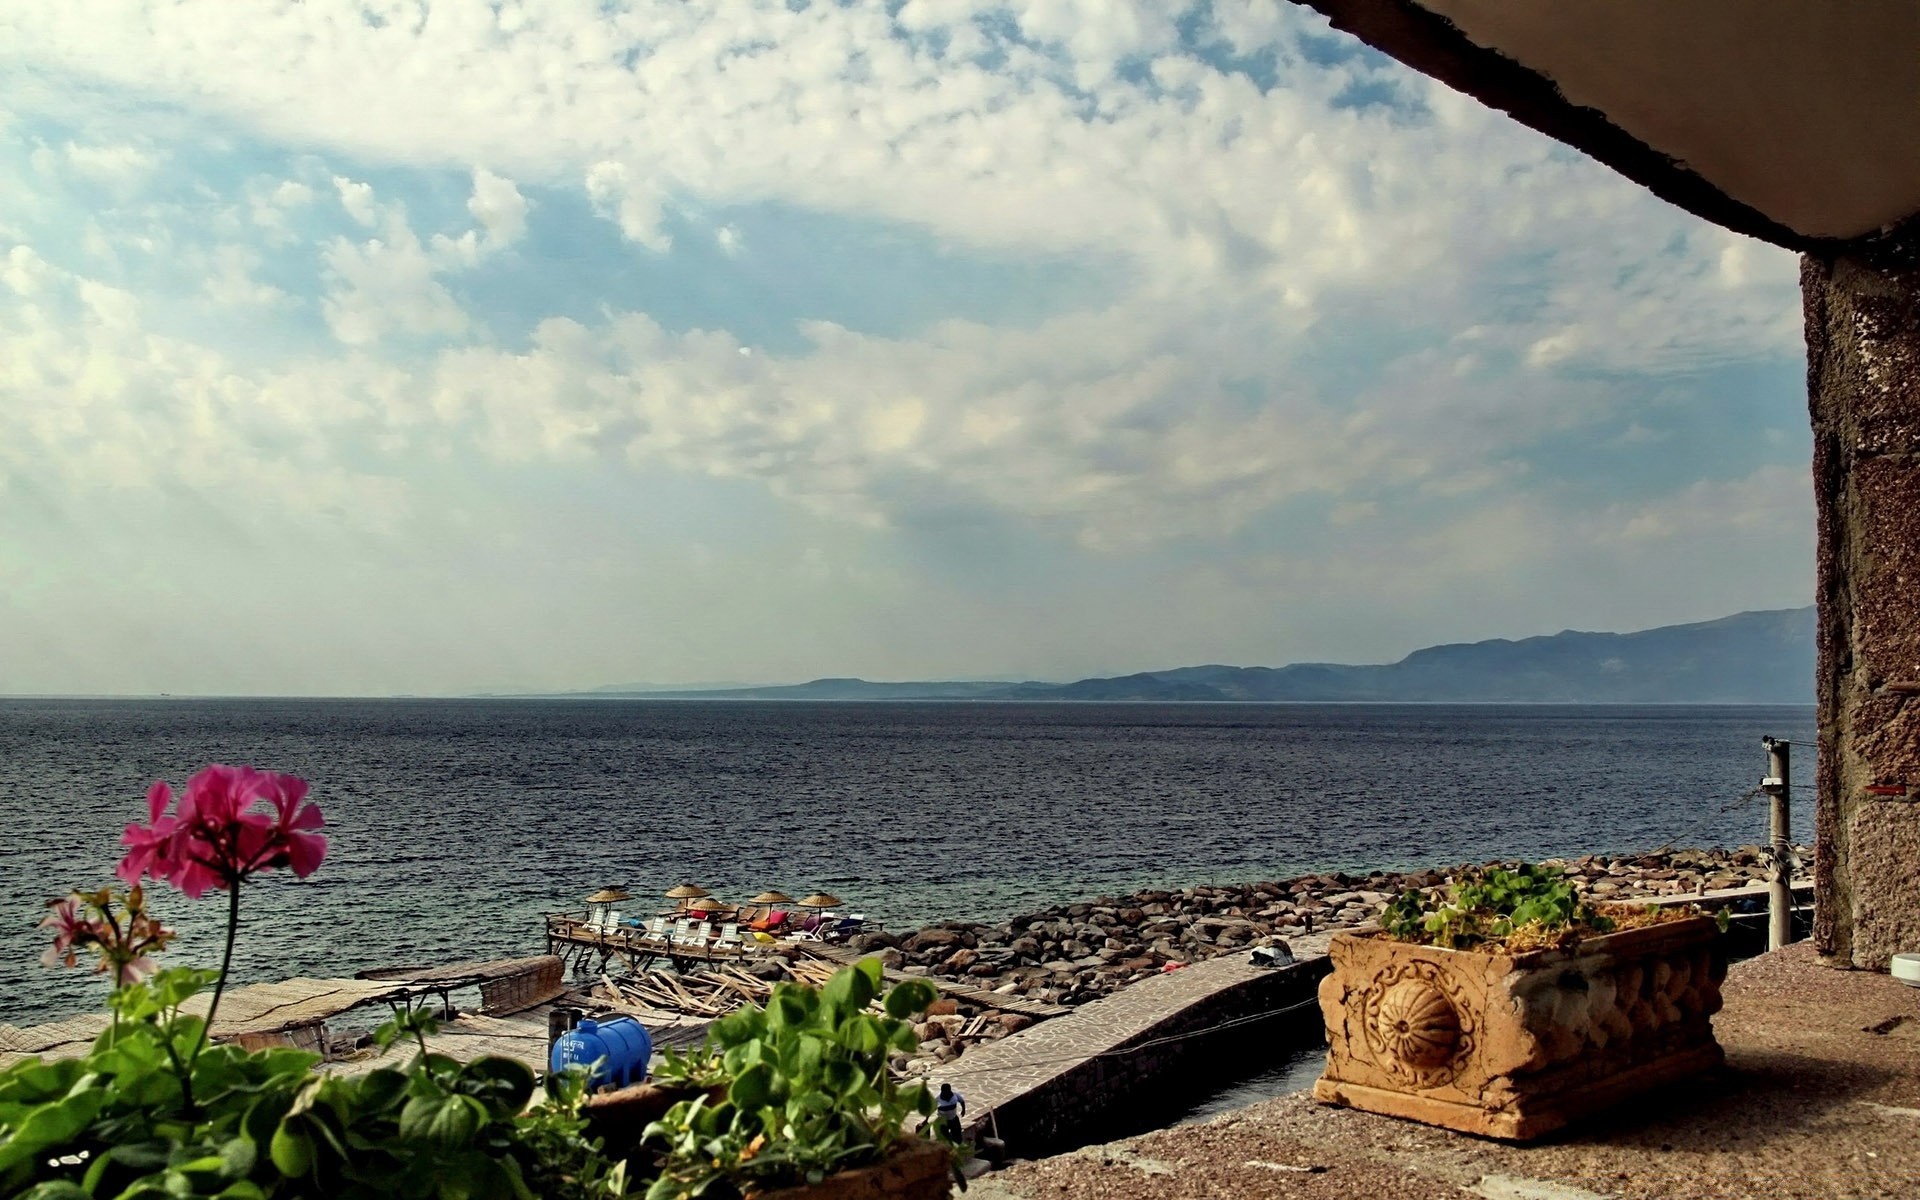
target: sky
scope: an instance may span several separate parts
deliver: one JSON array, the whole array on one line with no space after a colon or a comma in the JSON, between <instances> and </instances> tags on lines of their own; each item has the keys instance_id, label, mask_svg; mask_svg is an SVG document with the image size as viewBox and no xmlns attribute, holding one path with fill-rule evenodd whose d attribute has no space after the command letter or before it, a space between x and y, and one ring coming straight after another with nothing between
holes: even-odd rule
<instances>
[{"instance_id":1,"label":"sky","mask_svg":"<svg viewBox=\"0 0 1920 1200\"><path fill-rule=\"evenodd\" d=\"M1795 258L1686 215L1575 153L1358 45L1306 10L1267 0L421 2L66 0L0 8L0 693L365 695L535 691L624 683L783 682L819 677L1067 679L1201 663L1382 662L1437 642L1638 628L1811 603L1814 532Z\"/></svg>"}]
</instances>

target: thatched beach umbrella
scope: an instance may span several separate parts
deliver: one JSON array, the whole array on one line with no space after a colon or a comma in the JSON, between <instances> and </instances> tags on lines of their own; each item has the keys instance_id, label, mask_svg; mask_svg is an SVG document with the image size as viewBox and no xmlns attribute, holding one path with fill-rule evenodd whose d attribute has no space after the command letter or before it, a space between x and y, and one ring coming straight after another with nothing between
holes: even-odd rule
<instances>
[{"instance_id":1,"label":"thatched beach umbrella","mask_svg":"<svg viewBox=\"0 0 1920 1200\"><path fill-rule=\"evenodd\" d=\"M675 910L685 910L691 901L709 896L709 891L691 882L685 882L670 889L664 893L666 898L673 901Z\"/></svg>"},{"instance_id":2,"label":"thatched beach umbrella","mask_svg":"<svg viewBox=\"0 0 1920 1200\"><path fill-rule=\"evenodd\" d=\"M809 908L821 909L837 907L844 903L841 899L826 893L814 893L797 902L799 906Z\"/></svg>"},{"instance_id":3,"label":"thatched beach umbrella","mask_svg":"<svg viewBox=\"0 0 1920 1200\"><path fill-rule=\"evenodd\" d=\"M631 899L631 895L620 886L605 887L586 898L588 925L601 926L610 924L613 914L613 905Z\"/></svg>"},{"instance_id":4,"label":"thatched beach umbrella","mask_svg":"<svg viewBox=\"0 0 1920 1200\"><path fill-rule=\"evenodd\" d=\"M768 890L745 902L750 905L763 906L792 903L792 898L786 894L777 890Z\"/></svg>"}]
</instances>

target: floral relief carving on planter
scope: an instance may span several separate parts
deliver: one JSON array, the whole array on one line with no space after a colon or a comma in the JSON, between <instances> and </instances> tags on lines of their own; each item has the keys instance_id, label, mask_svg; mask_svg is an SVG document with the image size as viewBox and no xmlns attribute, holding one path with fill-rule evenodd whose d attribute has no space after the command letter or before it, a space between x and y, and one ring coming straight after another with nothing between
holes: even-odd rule
<instances>
[{"instance_id":1,"label":"floral relief carving on planter","mask_svg":"<svg viewBox=\"0 0 1920 1200\"><path fill-rule=\"evenodd\" d=\"M1389 964L1374 977L1363 1001L1366 1018L1362 1027L1374 1060L1415 1087L1430 1088L1451 1081L1472 1052L1475 1043L1473 1018L1464 1010L1457 986L1433 963L1415 960Z\"/></svg>"},{"instance_id":2,"label":"floral relief carving on planter","mask_svg":"<svg viewBox=\"0 0 1920 1200\"><path fill-rule=\"evenodd\" d=\"M1332 969L1319 990L1329 1041L1328 1065L1314 1092L1319 1100L1504 1139L1529 1140L1628 1097L1720 1065L1723 1059L1709 1020L1719 1008L1726 962L1717 927L1710 918L1698 917L1586 938L1570 948L1511 953L1498 947L1450 950L1362 934L1338 934L1330 946Z\"/></svg>"}]
</instances>

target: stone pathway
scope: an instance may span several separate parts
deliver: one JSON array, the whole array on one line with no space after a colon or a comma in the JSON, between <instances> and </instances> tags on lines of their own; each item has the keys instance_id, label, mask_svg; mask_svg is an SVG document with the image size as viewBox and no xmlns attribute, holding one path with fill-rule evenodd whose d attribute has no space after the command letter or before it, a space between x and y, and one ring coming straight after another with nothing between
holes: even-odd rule
<instances>
[{"instance_id":1,"label":"stone pathway","mask_svg":"<svg viewBox=\"0 0 1920 1200\"><path fill-rule=\"evenodd\" d=\"M1727 1054L1727 1069L1668 1087L1532 1146L1511 1146L1363 1112L1317 1105L1307 1093L1265 1101L1205 1123L1181 1126L1012 1167L973 1181L967 1200L1350 1200L1358 1196L1403 1200L1912 1200L1920 1173L1920 992L1878 973L1821 967L1806 942L1732 966L1715 1028Z\"/></svg>"},{"instance_id":2,"label":"stone pathway","mask_svg":"<svg viewBox=\"0 0 1920 1200\"><path fill-rule=\"evenodd\" d=\"M935 1081L952 1083L968 1100L968 1130L990 1130L994 1111L1051 1084L1093 1058L1152 1039L1157 1032L1196 1005L1257 980L1269 980L1277 969L1250 965L1247 954L1235 953L1210 959L1141 982L999 1040L974 1047L935 1076ZM1324 958L1330 934L1290 939L1298 965Z\"/></svg>"}]
</instances>

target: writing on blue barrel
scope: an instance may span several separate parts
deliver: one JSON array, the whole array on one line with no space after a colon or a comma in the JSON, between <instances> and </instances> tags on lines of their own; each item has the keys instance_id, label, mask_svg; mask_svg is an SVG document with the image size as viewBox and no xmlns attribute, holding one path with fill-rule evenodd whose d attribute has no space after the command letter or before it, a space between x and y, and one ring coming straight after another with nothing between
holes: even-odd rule
<instances>
[{"instance_id":1,"label":"writing on blue barrel","mask_svg":"<svg viewBox=\"0 0 1920 1200\"><path fill-rule=\"evenodd\" d=\"M635 1018L622 1016L600 1021L587 1019L560 1036L552 1047L549 1066L556 1073L575 1068L588 1070L591 1088L623 1087L646 1080L652 1049L650 1036Z\"/></svg>"}]
</instances>

